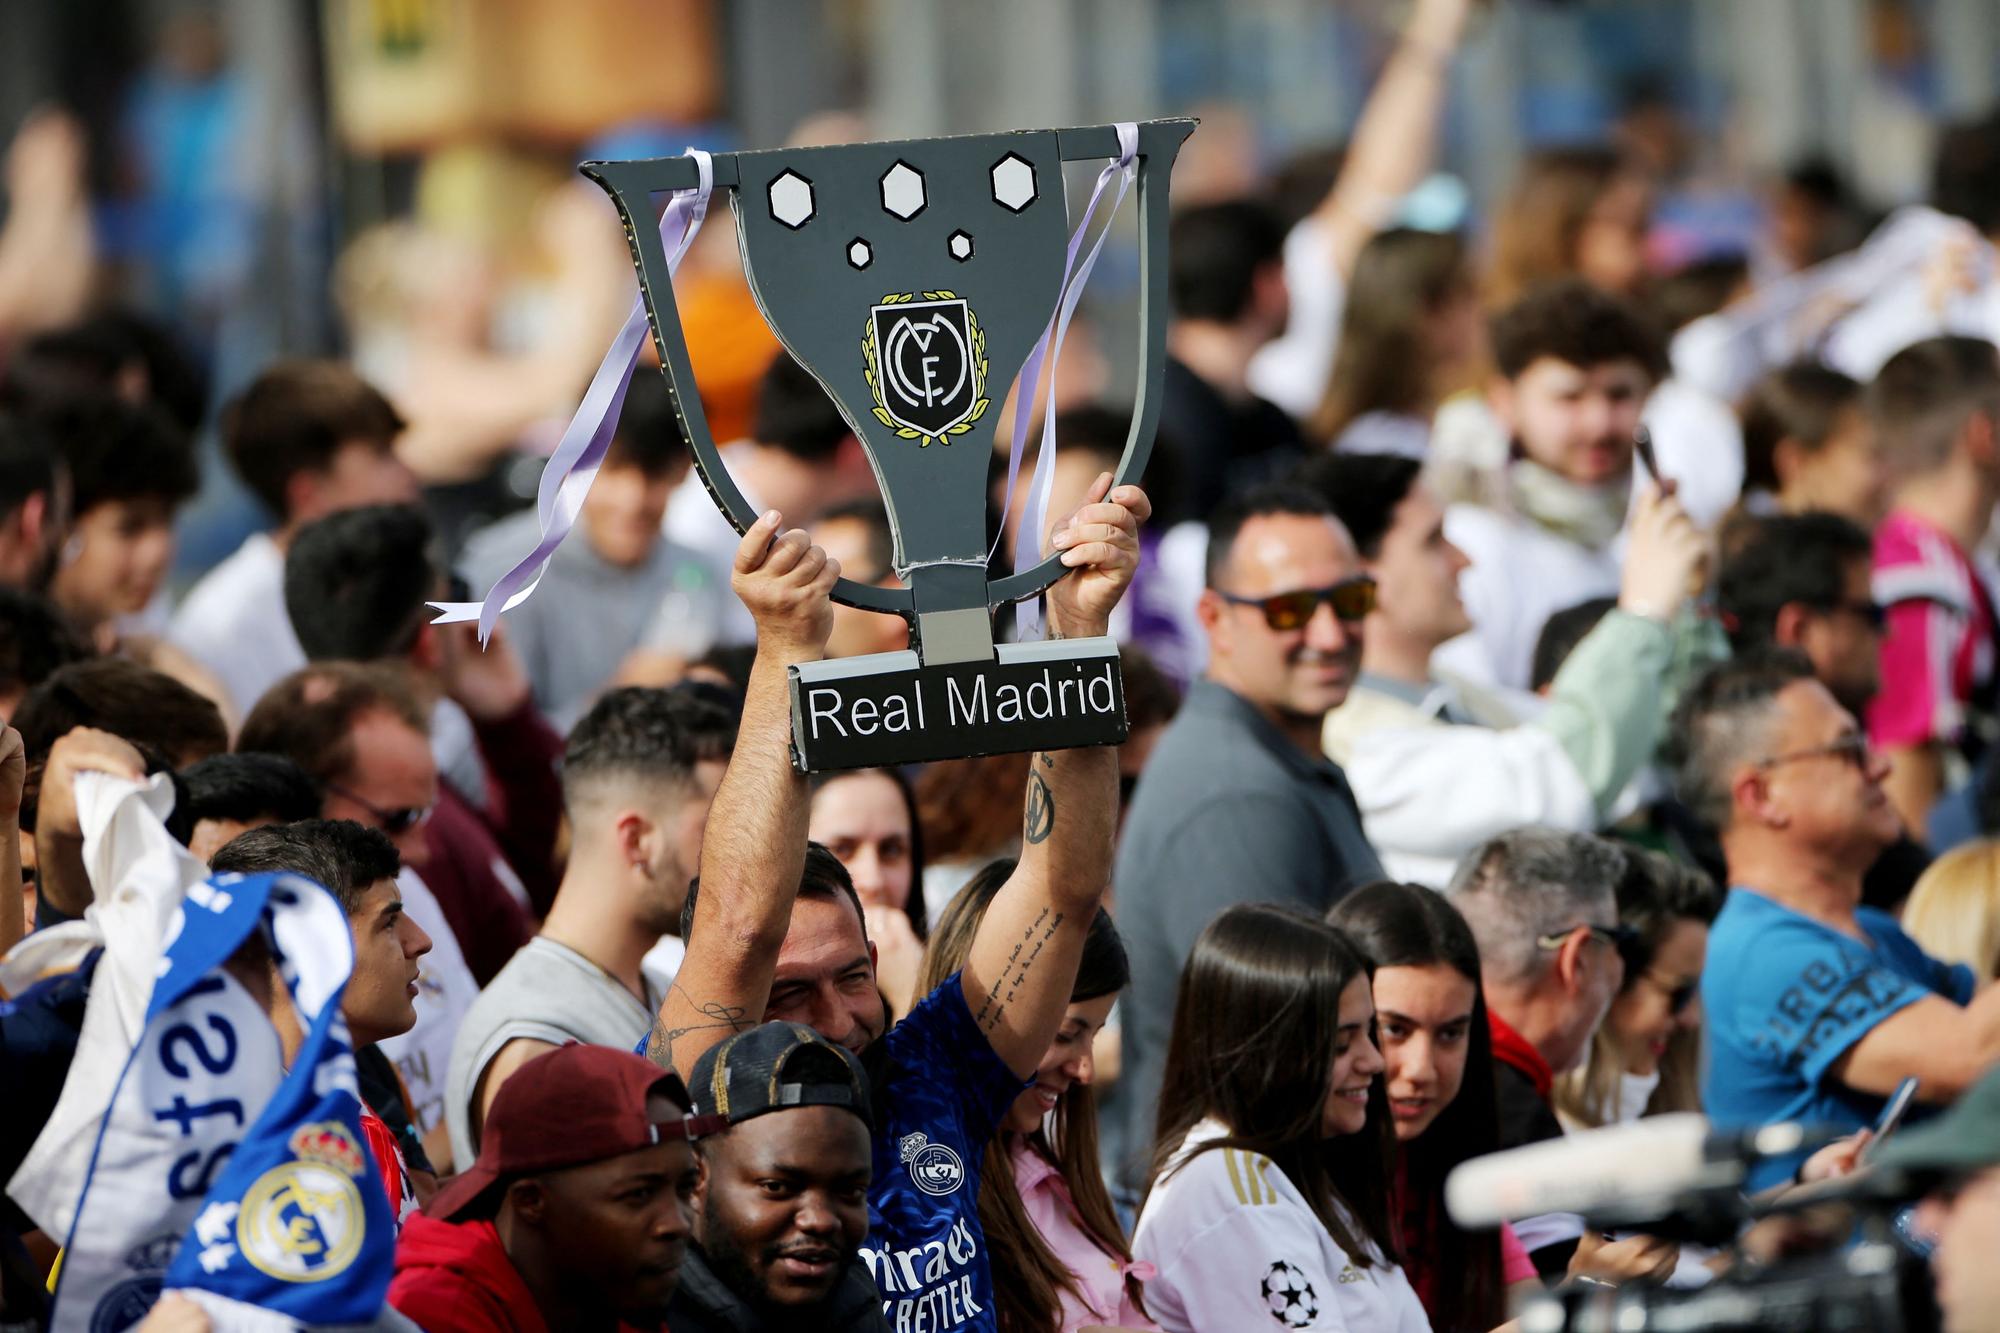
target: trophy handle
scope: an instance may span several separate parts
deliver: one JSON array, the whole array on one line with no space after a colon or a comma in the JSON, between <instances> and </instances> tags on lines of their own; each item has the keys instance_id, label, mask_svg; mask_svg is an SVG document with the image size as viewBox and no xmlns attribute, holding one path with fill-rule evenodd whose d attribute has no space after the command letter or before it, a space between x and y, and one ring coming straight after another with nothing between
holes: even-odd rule
<instances>
[{"instance_id":1,"label":"trophy handle","mask_svg":"<svg viewBox=\"0 0 2000 1333\"><path fill-rule=\"evenodd\" d=\"M694 188L699 183L694 159L684 156L657 159L584 162L579 169L584 176L606 191L619 213L641 277L649 325L678 423L696 459L696 472L715 503L739 534L747 530L759 517L730 476L714 440L698 393L681 323L665 248L653 219L653 194ZM858 608L913 617L915 600L909 587L888 588L859 583L842 576L832 591L833 600ZM719 154L712 159L712 186L718 191L740 186L736 156Z\"/></svg>"},{"instance_id":2,"label":"trophy handle","mask_svg":"<svg viewBox=\"0 0 2000 1333\"><path fill-rule=\"evenodd\" d=\"M1167 243L1171 168L1179 148L1199 123L1191 117L1140 122L1139 129L1137 188L1140 269L1144 276L1140 293L1139 322L1144 338L1131 430L1114 481L1114 486L1138 482L1148 461L1158 423L1165 363L1167 295ZM988 600L994 605L1020 601L1038 595L1069 571L1055 552L1031 568L988 583ZM1063 161L1115 159L1119 153L1116 128L1110 125L1056 131Z\"/></svg>"}]
</instances>

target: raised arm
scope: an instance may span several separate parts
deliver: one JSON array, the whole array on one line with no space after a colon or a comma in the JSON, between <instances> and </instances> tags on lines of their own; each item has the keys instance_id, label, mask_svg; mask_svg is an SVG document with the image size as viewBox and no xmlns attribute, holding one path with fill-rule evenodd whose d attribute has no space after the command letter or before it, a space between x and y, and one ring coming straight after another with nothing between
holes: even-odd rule
<instances>
[{"instance_id":1,"label":"raised arm","mask_svg":"<svg viewBox=\"0 0 2000 1333\"><path fill-rule=\"evenodd\" d=\"M83 859L83 839L74 787L78 773L97 770L138 783L145 780L145 762L135 747L121 737L98 729L78 727L56 740L45 765L34 832L41 900L67 919L81 918L93 903L94 891Z\"/></svg>"},{"instance_id":2,"label":"raised arm","mask_svg":"<svg viewBox=\"0 0 2000 1333\"><path fill-rule=\"evenodd\" d=\"M1437 134L1448 91L1447 77L1470 9L1477 0L1419 0L1358 119L1344 166L1317 214L1333 245L1335 265L1343 276L1350 274L1360 250L1372 236L1386 226L1395 208L1432 170Z\"/></svg>"},{"instance_id":3,"label":"raised arm","mask_svg":"<svg viewBox=\"0 0 2000 1333\"><path fill-rule=\"evenodd\" d=\"M661 1065L686 1071L701 1054L731 1033L762 1022L774 971L803 871L809 808L807 784L791 763L788 667L821 658L833 619L829 596L840 567L797 528L778 536L781 517L771 510L746 532L735 556L731 585L757 621L757 647L733 756L712 803L704 833L700 882L686 958L661 1007L647 1055Z\"/></svg>"},{"instance_id":4,"label":"raised arm","mask_svg":"<svg viewBox=\"0 0 2000 1333\"><path fill-rule=\"evenodd\" d=\"M1035 753L1026 786L1022 854L1015 872L995 897L973 942L960 980L967 1003L1001 1060L1024 1078L1040 1064L1067 1007L1087 932L1110 880L1117 811L1117 754L1111 747ZM1108 472L1095 482L1085 503L1056 534L1054 543L1073 572L1052 587L1047 598L1051 637L1095 637L1106 633L1109 615L1132 578L1138 559L1137 524L1150 514L1150 502L1136 486L1111 487Z\"/></svg>"}]
</instances>

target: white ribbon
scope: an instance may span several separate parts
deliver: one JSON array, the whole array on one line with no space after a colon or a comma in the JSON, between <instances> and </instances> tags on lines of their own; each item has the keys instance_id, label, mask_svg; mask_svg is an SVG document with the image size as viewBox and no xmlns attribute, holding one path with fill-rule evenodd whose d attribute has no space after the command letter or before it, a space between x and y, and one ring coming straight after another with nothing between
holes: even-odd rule
<instances>
[{"instance_id":1,"label":"white ribbon","mask_svg":"<svg viewBox=\"0 0 2000 1333\"><path fill-rule=\"evenodd\" d=\"M1136 174L1138 124L1123 121L1115 126L1120 154L1099 173L1085 211L1068 244L1058 307L1020 372L1004 506L992 551L1004 535L1026 439L1028 407L1045 360L1050 369L1049 388L1045 397L1042 432L1012 559L1016 574L1030 568L1041 560L1042 530L1053 480L1056 406L1055 379L1062 345L1075 309L1120 206ZM1039 599L1028 599L1017 605L1017 637L1024 640L1043 638L1044 631ZM1118 185L1102 229L1079 265L1078 255L1100 199L1114 177Z\"/></svg>"},{"instance_id":2,"label":"white ribbon","mask_svg":"<svg viewBox=\"0 0 2000 1333\"><path fill-rule=\"evenodd\" d=\"M641 292L598 367L576 413L544 469L538 491L537 505L541 536L533 549L492 584L482 601L429 604L441 612L432 623L447 624L478 620L481 643L488 641L501 614L525 602L537 588L550 559L571 530L610 445L647 330L645 302ZM691 147L686 152L697 164L698 184L693 190L675 191L658 224L662 240L670 249L667 266L671 278L703 223L714 183L711 155Z\"/></svg>"}]
</instances>

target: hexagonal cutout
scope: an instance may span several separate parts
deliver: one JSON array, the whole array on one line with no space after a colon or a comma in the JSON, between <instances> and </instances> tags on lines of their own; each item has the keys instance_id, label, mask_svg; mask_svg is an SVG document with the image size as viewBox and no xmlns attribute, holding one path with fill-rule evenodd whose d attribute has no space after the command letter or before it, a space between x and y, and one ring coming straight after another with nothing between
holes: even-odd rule
<instances>
[{"instance_id":1,"label":"hexagonal cutout","mask_svg":"<svg viewBox=\"0 0 2000 1333\"><path fill-rule=\"evenodd\" d=\"M787 169L773 179L768 186L769 207L773 218L794 231L804 226L814 214L813 186L811 180Z\"/></svg>"},{"instance_id":2,"label":"hexagonal cutout","mask_svg":"<svg viewBox=\"0 0 2000 1333\"><path fill-rule=\"evenodd\" d=\"M1035 170L1031 163L1010 152L991 168L992 193L995 201L1014 212L1020 213L1038 197Z\"/></svg>"},{"instance_id":3,"label":"hexagonal cutout","mask_svg":"<svg viewBox=\"0 0 2000 1333\"><path fill-rule=\"evenodd\" d=\"M857 270L864 270L872 264L872 248L864 238L856 237L847 248L847 262Z\"/></svg>"},{"instance_id":4,"label":"hexagonal cutout","mask_svg":"<svg viewBox=\"0 0 2000 1333\"><path fill-rule=\"evenodd\" d=\"M899 160L880 178L881 203L884 210L904 221L910 220L922 212L927 205L925 182L922 173L906 162Z\"/></svg>"},{"instance_id":5,"label":"hexagonal cutout","mask_svg":"<svg viewBox=\"0 0 2000 1333\"><path fill-rule=\"evenodd\" d=\"M948 250L952 257L959 262L965 262L974 255L974 244L972 235L962 230L952 232L948 239Z\"/></svg>"}]
</instances>

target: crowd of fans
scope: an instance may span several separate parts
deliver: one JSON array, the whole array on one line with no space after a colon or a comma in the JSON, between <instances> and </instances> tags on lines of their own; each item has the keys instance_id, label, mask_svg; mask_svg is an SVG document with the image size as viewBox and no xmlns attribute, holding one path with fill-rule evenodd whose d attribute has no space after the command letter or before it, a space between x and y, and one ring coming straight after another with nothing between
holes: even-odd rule
<instances>
[{"instance_id":1,"label":"crowd of fans","mask_svg":"<svg viewBox=\"0 0 2000 1333\"><path fill-rule=\"evenodd\" d=\"M1948 131L1933 202L1884 224L1925 237L1906 263L1803 245L1787 267L1649 264L1647 169L1609 148L1535 154L1486 238L1398 226L1397 204L1424 177L1467 0L1420 0L1321 199L1301 215L1253 198L1188 205L1173 220L1165 410L1144 484L1112 486L1128 418L1114 403L1065 409L1049 531L1012 533L1070 566L1044 599L1052 635L1120 639L1131 735L1124 745L801 776L790 756L789 668L907 646L904 621L832 603L835 576L896 585L892 532L856 436L814 379L781 353L761 380L750 434L723 453L761 519L739 537L708 500L657 375L641 371L570 540L487 645L428 608L484 589L535 541L532 510L460 539L437 523L405 454L406 412L341 361L280 361L219 409L222 451L271 523L184 591L167 588L176 512L199 482L184 368L140 320L109 313L0 347L0 859L23 891L0 895L0 1326L163 1329L336 1323L437 1330L1493 1330L1524 1296L1576 1280L1701 1287L1734 1256L1554 1213L1466 1229L1444 1207L1445 1176L1477 1156L1680 1110L1732 1129L1805 1121L1822 1137L1753 1165L1748 1187L1777 1192L1856 1171L1888 1095L1919 1079L1905 1163L1936 1186L1915 1219L1951 1329L2000 1328L2000 916L1999 309L1980 275L2000 237L2000 119ZM304 1173L274 1197L225 1166L271 1141ZM301 879L332 895L351 939L300 928ZM237 1248L285 1293L238 1284ZM348 1109L286 1121L308 1090ZM349 958L335 1021L319 978Z\"/></svg>"}]
</instances>

